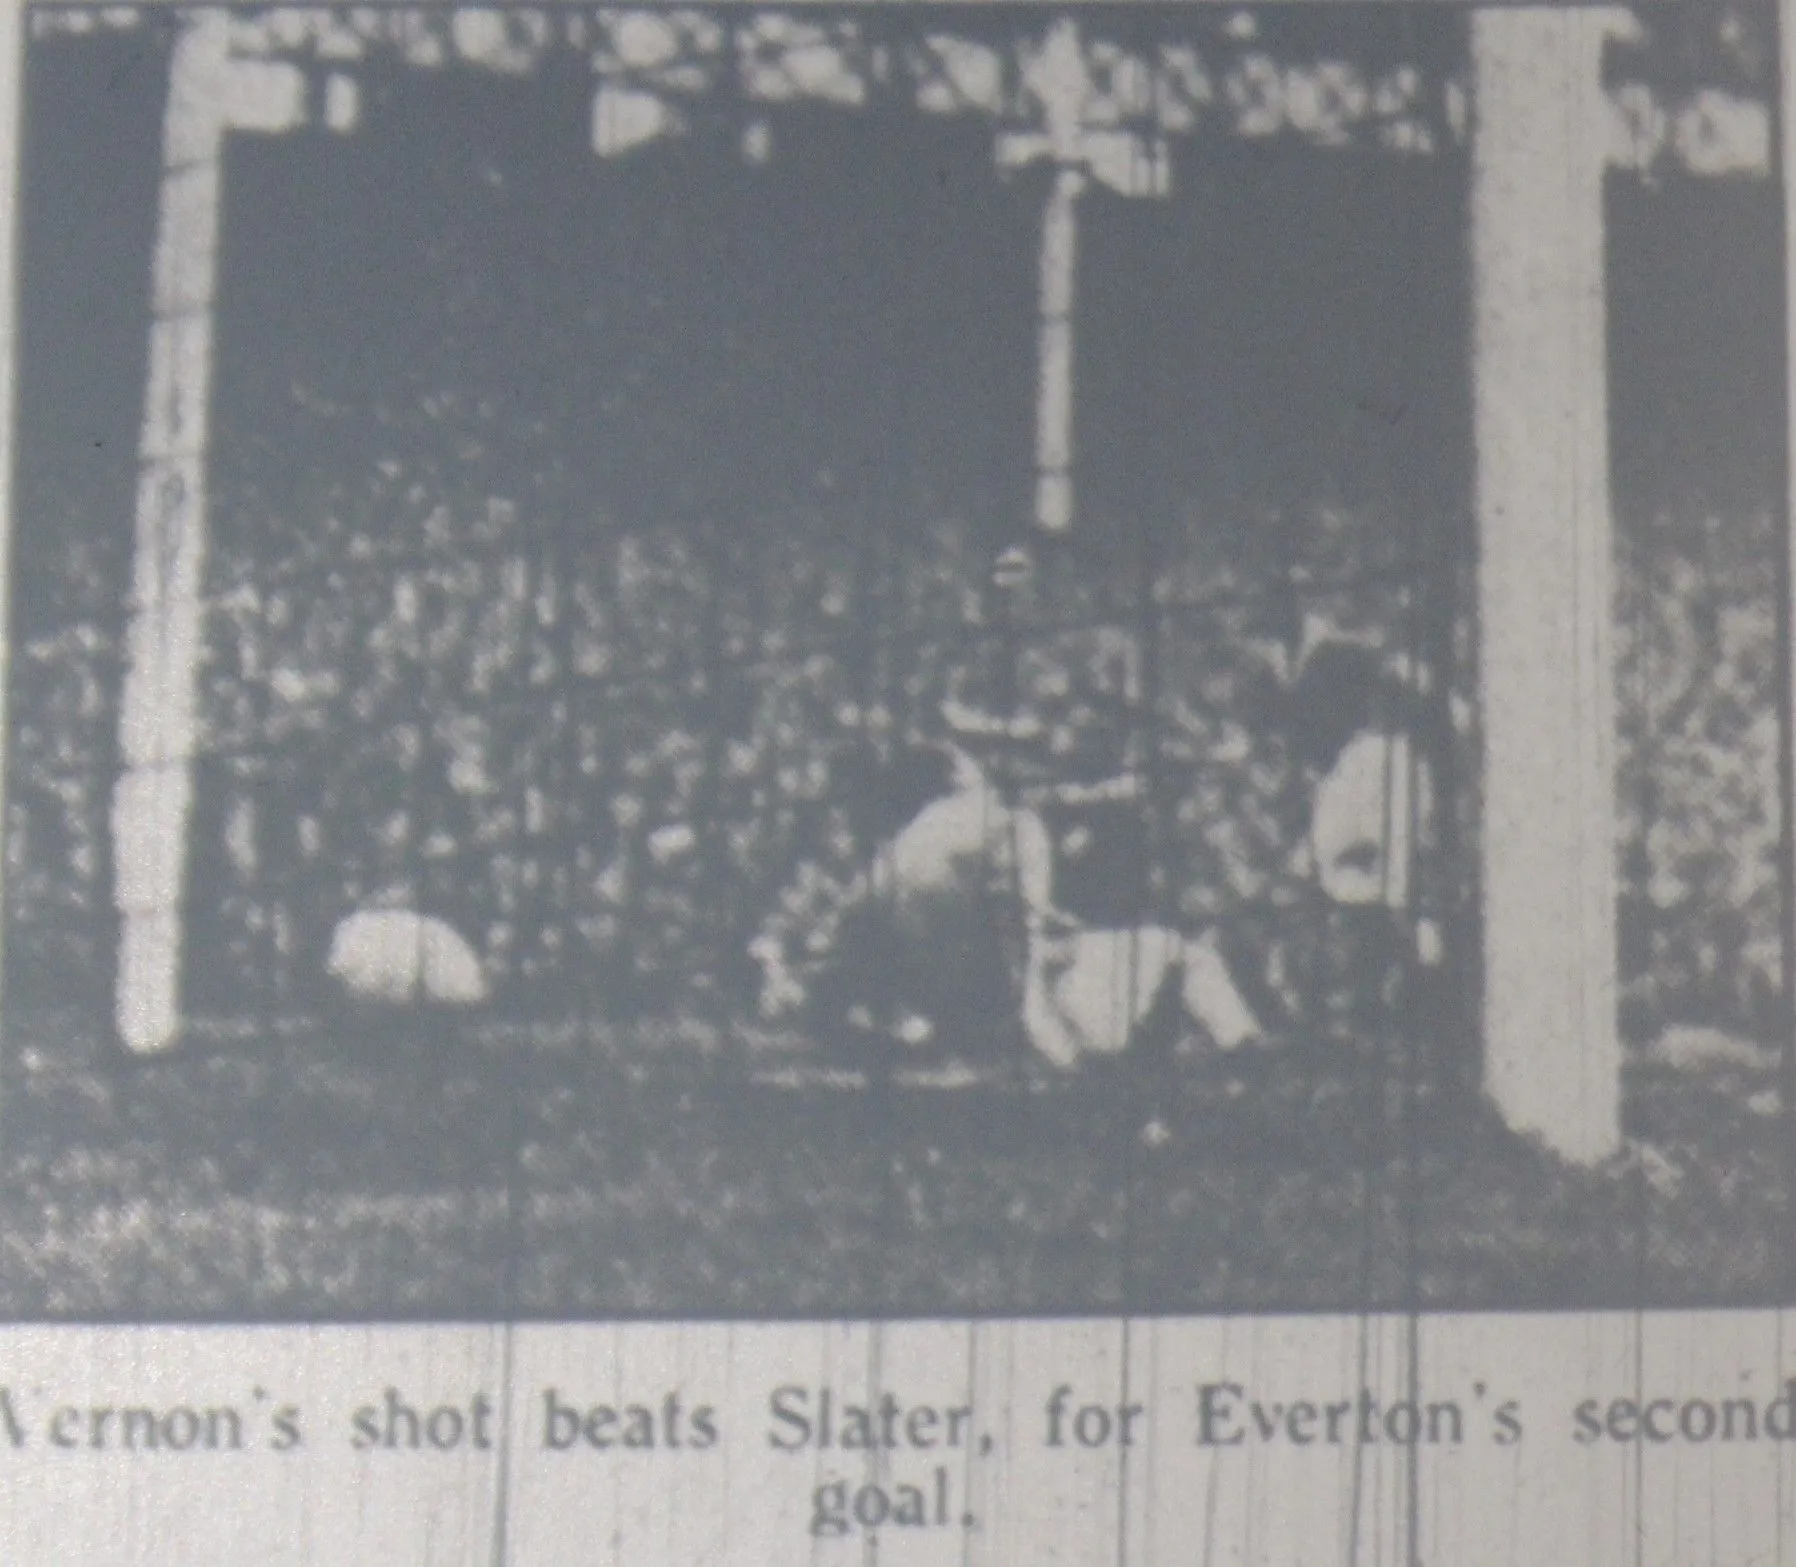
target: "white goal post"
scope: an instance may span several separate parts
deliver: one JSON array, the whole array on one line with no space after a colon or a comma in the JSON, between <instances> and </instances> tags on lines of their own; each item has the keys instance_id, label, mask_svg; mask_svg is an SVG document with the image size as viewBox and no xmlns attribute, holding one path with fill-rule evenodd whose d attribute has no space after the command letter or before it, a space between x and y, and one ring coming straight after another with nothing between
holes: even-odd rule
<instances>
[{"instance_id":1,"label":"white goal post","mask_svg":"<svg viewBox=\"0 0 1796 1567\"><path fill-rule=\"evenodd\" d=\"M1485 1087L1507 1121L1576 1161L1602 1160L1620 1147L1620 1043L1617 986L1617 859L1612 570L1615 542L1610 487L1603 191L1610 121L1601 76L1604 45L1626 14L1569 8L1481 10L1472 14L1474 122L1472 189L1473 370L1482 787L1483 1018Z\"/></svg>"}]
</instances>

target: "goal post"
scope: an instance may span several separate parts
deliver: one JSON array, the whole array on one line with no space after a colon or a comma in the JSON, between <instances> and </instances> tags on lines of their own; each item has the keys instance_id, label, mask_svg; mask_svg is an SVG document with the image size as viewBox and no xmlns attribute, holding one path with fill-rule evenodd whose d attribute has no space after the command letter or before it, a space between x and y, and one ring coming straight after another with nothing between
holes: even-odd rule
<instances>
[{"instance_id":1,"label":"goal post","mask_svg":"<svg viewBox=\"0 0 1796 1567\"><path fill-rule=\"evenodd\" d=\"M1482 843L1484 1083L1505 1121L1576 1162L1598 1162L1621 1146L1613 607L1615 527L1611 495L1604 191L1610 113L1602 78L1604 48L1627 14L1603 9L1480 9L1471 18L1474 81L1471 213L1474 431L1483 770Z\"/></svg>"}]
</instances>

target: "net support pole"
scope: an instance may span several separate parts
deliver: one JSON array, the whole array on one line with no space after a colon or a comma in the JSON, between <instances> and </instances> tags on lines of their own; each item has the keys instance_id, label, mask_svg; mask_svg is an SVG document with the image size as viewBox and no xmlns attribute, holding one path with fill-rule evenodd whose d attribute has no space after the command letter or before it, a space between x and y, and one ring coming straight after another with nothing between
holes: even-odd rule
<instances>
[{"instance_id":1,"label":"net support pole","mask_svg":"<svg viewBox=\"0 0 1796 1567\"><path fill-rule=\"evenodd\" d=\"M1075 164L1063 164L1056 169L1044 213L1040 269L1039 346L1036 446L1037 475L1036 522L1050 533L1065 532L1073 521L1073 377L1075 273L1077 241L1077 204L1087 178Z\"/></svg>"},{"instance_id":2,"label":"net support pole","mask_svg":"<svg viewBox=\"0 0 1796 1567\"><path fill-rule=\"evenodd\" d=\"M1035 522L1043 531L1057 535L1072 527L1075 511L1075 308L1080 196L1096 182L1127 197L1164 197L1170 188L1165 143L1147 126L1119 127L1093 108L1097 95L1077 20L1062 16L1051 27L1025 73L1028 90L1041 107L1040 124L1026 131L1005 130L998 138L997 157L1000 167L1015 167L1045 159L1053 172L1044 208L1039 277L1037 392L1035 438Z\"/></svg>"},{"instance_id":3,"label":"net support pole","mask_svg":"<svg viewBox=\"0 0 1796 1567\"><path fill-rule=\"evenodd\" d=\"M1619 1152L1621 1047L1617 1014L1616 817L1613 669L1613 516L1610 492L1603 188L1609 125L1601 72L1605 42L1623 23L1614 10L1525 8L1478 11L1471 20L1475 80L1472 203L1474 433L1483 734L1484 1078L1486 1091L1508 1125L1575 1163L1593 1164Z\"/></svg>"},{"instance_id":4,"label":"net support pole","mask_svg":"<svg viewBox=\"0 0 1796 1567\"><path fill-rule=\"evenodd\" d=\"M306 86L297 67L273 62L232 60L227 13L207 10L190 17L173 51L151 285L147 386L140 435L133 559L119 735L122 770L111 801L114 903L120 920L114 1013L119 1040L132 1054L157 1054L178 1040L184 915L204 606L202 595L206 542L206 469L223 146L232 128L279 131L302 121Z\"/></svg>"},{"instance_id":5,"label":"net support pole","mask_svg":"<svg viewBox=\"0 0 1796 1567\"><path fill-rule=\"evenodd\" d=\"M1062 17L1051 26L1030 72L1032 88L1042 107L1042 123L1032 136L1000 138L1000 163L1006 161L1005 143L1014 142L1024 158L1045 157L1054 169L1044 209L1039 271L1035 521L1045 532L1060 533L1071 527L1074 511L1073 495L1075 288L1079 198L1086 186L1086 109L1092 91L1078 22Z\"/></svg>"}]
</instances>

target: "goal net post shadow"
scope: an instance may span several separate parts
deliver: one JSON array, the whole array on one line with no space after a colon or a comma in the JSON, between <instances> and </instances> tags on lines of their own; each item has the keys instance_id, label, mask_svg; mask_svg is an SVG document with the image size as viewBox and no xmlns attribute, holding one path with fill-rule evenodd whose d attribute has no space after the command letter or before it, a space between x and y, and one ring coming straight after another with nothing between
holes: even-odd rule
<instances>
[{"instance_id":1,"label":"goal net post shadow","mask_svg":"<svg viewBox=\"0 0 1796 1567\"><path fill-rule=\"evenodd\" d=\"M1482 723L1483 1068L1486 1093L1509 1125L1575 1162L1599 1162L1621 1148L1612 579L1615 531L1609 458L1603 182L1611 157L1613 106L1602 81L1606 43L1630 25L1623 10L1503 8L1470 15L1472 374ZM315 122L348 133L357 121L353 60L328 67L235 50L230 12L190 12L175 50L165 126L120 742L123 767L113 798L114 902L121 919L114 998L117 1033L129 1052L150 1056L178 1042L204 596L207 450L224 141L235 133L281 134ZM1041 152L1058 167L1044 221L1036 456L1037 523L1054 531L1073 525L1071 281L1076 197L1086 176L1075 103L1043 128ZM505 30L529 21L485 11L470 35L499 29L484 45L498 69L529 69L530 36L515 50ZM1144 198L1163 189L1165 164L1148 159L1138 176Z\"/></svg>"}]
</instances>

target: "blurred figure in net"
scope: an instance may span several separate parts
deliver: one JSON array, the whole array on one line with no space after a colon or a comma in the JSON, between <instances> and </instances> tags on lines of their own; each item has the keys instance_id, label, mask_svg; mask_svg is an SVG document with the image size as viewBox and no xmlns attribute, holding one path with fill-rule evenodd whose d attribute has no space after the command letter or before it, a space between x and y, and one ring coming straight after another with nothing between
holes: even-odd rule
<instances>
[{"instance_id":1,"label":"blurred figure in net","mask_svg":"<svg viewBox=\"0 0 1796 1567\"><path fill-rule=\"evenodd\" d=\"M878 845L849 882L801 875L750 949L763 970L761 1013L841 1023L909 1051L1027 1045L1043 1061L1063 1071L1125 1051L1164 1001L1173 997L1221 1049L1230 1050L1260 1038L1261 1028L1212 940L1137 918L1105 921L1101 884L1131 882L1139 846L1128 832L1094 831L1090 811L1136 815L1139 779L1125 775L1093 783L1061 778L1051 726L1031 711L1005 718L954 695L941 704L942 739L903 747L870 767L859 759L846 770L844 792L861 807L864 834ZM1068 909L1056 892L1069 837L1086 863L1080 908ZM1090 861L1119 860L1109 876ZM868 807L899 808L868 821Z\"/></svg>"},{"instance_id":2,"label":"blurred figure in net","mask_svg":"<svg viewBox=\"0 0 1796 1567\"><path fill-rule=\"evenodd\" d=\"M1304 659L1286 695L1287 736L1306 783L1308 819L1294 868L1318 889L1329 914L1320 946L1298 965L1304 972L1283 977L1297 1010L1358 1030L1387 1026L1418 1003L1444 960L1444 942L1438 913L1421 894L1422 871L1439 850L1436 762L1443 724L1440 704L1430 700L1426 677L1364 643L1330 637L1315 644Z\"/></svg>"},{"instance_id":3,"label":"blurred figure in net","mask_svg":"<svg viewBox=\"0 0 1796 1567\"><path fill-rule=\"evenodd\" d=\"M1019 805L979 754L991 751L993 736L959 739L911 739L877 750L856 750L840 758L833 790L859 855L848 875L829 875L813 863L803 866L749 948L762 973L760 1008L763 1018L803 1020L827 1036L840 1030L918 1055L950 1048L966 1054L1015 1043L1019 1026L1018 982L1029 932L1051 916L1051 847L1039 813Z\"/></svg>"}]
</instances>

